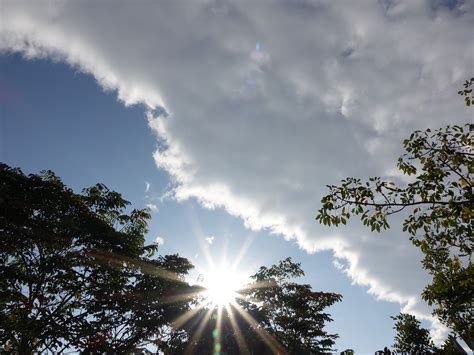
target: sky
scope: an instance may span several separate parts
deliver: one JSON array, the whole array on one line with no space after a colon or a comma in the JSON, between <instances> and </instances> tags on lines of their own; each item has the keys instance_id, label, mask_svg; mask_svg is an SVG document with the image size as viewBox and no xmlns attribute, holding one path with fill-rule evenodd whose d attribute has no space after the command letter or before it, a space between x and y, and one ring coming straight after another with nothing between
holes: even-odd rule
<instances>
[{"instance_id":1,"label":"sky","mask_svg":"<svg viewBox=\"0 0 474 355\"><path fill-rule=\"evenodd\" d=\"M30 173L50 168L76 191L100 181L118 191L136 207L150 207L153 216L147 242L158 242L162 253L179 253L194 262L198 271L206 267L205 254L234 261L242 253L239 265L246 274L290 256L301 264L306 273L304 280L316 290L342 293L343 301L329 309L335 321L328 328L341 335L335 346L341 351L349 347L364 355L394 343L391 316L402 310L418 316L439 341L447 332L430 314L430 309L418 296L430 279L420 266L421 254L399 230L401 219L394 220L390 231L374 235L354 220L342 229L320 226L314 219L327 186L349 176L364 178L378 175L402 184L407 181L396 169L396 158L403 153L401 141L414 130L472 121L472 114L456 94L465 79L473 76L474 50L474 3L470 1L413 0L301 1L165 1L154 2L0 1L0 160Z\"/></svg>"}]
</instances>

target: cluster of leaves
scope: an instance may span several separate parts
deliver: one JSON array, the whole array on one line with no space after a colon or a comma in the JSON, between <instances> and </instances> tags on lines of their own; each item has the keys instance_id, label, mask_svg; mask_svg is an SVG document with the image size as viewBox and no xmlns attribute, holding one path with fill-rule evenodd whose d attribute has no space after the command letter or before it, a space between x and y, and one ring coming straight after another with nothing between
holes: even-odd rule
<instances>
[{"instance_id":1,"label":"cluster of leaves","mask_svg":"<svg viewBox=\"0 0 474 355\"><path fill-rule=\"evenodd\" d=\"M0 344L2 351L23 353L40 352L60 352L66 349L76 349L93 352L100 351L127 352L159 336L173 317L187 310L189 306L186 302L163 303L168 294L182 294L190 291L183 277L192 266L186 259L173 255L150 259L157 246L144 246L144 238L150 213L146 210L136 210L126 213L127 202L120 195L99 184L78 194L69 189L50 170L38 175L25 176L21 171L2 164L0 170Z\"/></svg>"},{"instance_id":2,"label":"cluster of leaves","mask_svg":"<svg viewBox=\"0 0 474 355\"><path fill-rule=\"evenodd\" d=\"M464 126L448 126L433 132L429 129L415 132L403 142L406 152L398 161L398 167L405 175L415 175L413 181L405 186L396 186L393 182L384 180L379 177L371 178L366 182L351 177L341 181L339 186L329 185L329 194L321 199L322 206L315 218L321 223L329 226L343 224L353 215L358 215L363 223L374 231L378 231L389 228L388 216L406 210L410 211L403 224L403 231L408 232L412 241L424 254L423 267L433 275L433 282L424 289L423 298L430 304L435 305L434 312L442 322L459 334L472 350L474 346L474 269L472 258L474 239L472 231L473 187L471 175L474 170L472 133L474 129L474 125L468 123ZM465 94L469 94L474 80L467 83Z\"/></svg>"},{"instance_id":3,"label":"cluster of leaves","mask_svg":"<svg viewBox=\"0 0 474 355\"><path fill-rule=\"evenodd\" d=\"M464 89L459 91L458 94L465 97L464 99L465 101L466 106L470 106L474 104L474 94L472 93L472 89L474 86L474 78L469 79L471 80L466 80L464 84Z\"/></svg>"}]
</instances>

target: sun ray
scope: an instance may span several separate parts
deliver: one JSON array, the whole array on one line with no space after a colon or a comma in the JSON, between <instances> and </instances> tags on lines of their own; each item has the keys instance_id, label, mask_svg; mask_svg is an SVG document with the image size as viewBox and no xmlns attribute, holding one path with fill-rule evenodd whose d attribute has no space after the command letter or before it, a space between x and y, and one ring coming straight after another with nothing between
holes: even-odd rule
<instances>
[{"instance_id":1,"label":"sun ray","mask_svg":"<svg viewBox=\"0 0 474 355\"><path fill-rule=\"evenodd\" d=\"M195 308L188 311L177 318L172 322L172 324L173 328L178 329L180 328L193 317L201 310L204 308L204 307L203 303Z\"/></svg>"},{"instance_id":2,"label":"sun ray","mask_svg":"<svg viewBox=\"0 0 474 355\"><path fill-rule=\"evenodd\" d=\"M235 308L243 318L245 320L254 328L256 332L260 337L270 348L274 354L287 354L286 350L278 342L274 337L258 325L257 321L249 314L236 303L234 305Z\"/></svg>"},{"instance_id":3,"label":"sun ray","mask_svg":"<svg viewBox=\"0 0 474 355\"><path fill-rule=\"evenodd\" d=\"M140 261L134 258L103 251L96 249L88 252L87 254L95 258L97 262L110 266L118 268L122 268L124 264L132 265L136 267L140 267L141 271L145 274L156 276L168 280L185 284L187 284L182 275L165 269L153 264L154 263Z\"/></svg>"},{"instance_id":4,"label":"sun ray","mask_svg":"<svg viewBox=\"0 0 474 355\"><path fill-rule=\"evenodd\" d=\"M250 354L250 352L244 338L243 338L241 330L235 318L234 313L232 310L233 303L229 304L231 305L225 305L225 309L228 315L231 325L235 332L235 336L239 350L241 354Z\"/></svg>"},{"instance_id":5,"label":"sun ray","mask_svg":"<svg viewBox=\"0 0 474 355\"><path fill-rule=\"evenodd\" d=\"M264 288L268 288L276 286L276 284L274 281L270 280L265 280L263 281L258 281L250 283L243 285L238 289L241 290L247 290Z\"/></svg>"},{"instance_id":6,"label":"sun ray","mask_svg":"<svg viewBox=\"0 0 474 355\"><path fill-rule=\"evenodd\" d=\"M256 237L255 233L250 232L245 239L244 243L242 245L236 258L235 258L231 268L233 269L231 270L235 270L238 268L243 257L246 253L249 248L252 244Z\"/></svg>"},{"instance_id":7,"label":"sun ray","mask_svg":"<svg viewBox=\"0 0 474 355\"><path fill-rule=\"evenodd\" d=\"M213 311L213 309L208 309L205 315L202 320L201 320L197 329L195 333L191 339L186 349L185 353L188 354L193 354L193 349L194 351L195 344L201 336L202 333L210 318Z\"/></svg>"},{"instance_id":8,"label":"sun ray","mask_svg":"<svg viewBox=\"0 0 474 355\"><path fill-rule=\"evenodd\" d=\"M222 324L222 307L218 307L217 310L217 317L215 331L216 333L213 334L214 338L214 353L219 355L222 350L221 338Z\"/></svg>"},{"instance_id":9,"label":"sun ray","mask_svg":"<svg viewBox=\"0 0 474 355\"><path fill-rule=\"evenodd\" d=\"M190 210L190 218L193 222L192 224L200 242L202 251L209 266L207 270L196 264L207 280L200 285L206 289L193 292L166 296L156 295L162 304L171 304L189 300L194 297L201 297L203 301L194 308L183 314L173 321L171 326L175 329L180 329L207 307L207 310L200 320L196 319L197 327L186 349L186 354L191 354L198 343L205 328L213 312L217 313L215 330L213 331L214 353L220 353L222 349L222 333L223 312L226 311L240 353L246 354L250 353L232 308L236 310L270 349L276 354L286 354L284 348L266 331L260 327L253 317L244 310L235 300L240 299L256 303L260 301L251 299L239 292L254 289L272 287L276 283L269 281L261 281L250 283L242 282L242 274L236 272L242 259L253 241L252 233L247 236L232 264L229 268L224 256L219 266L215 263L209 251L208 245L204 241L204 235L196 216ZM110 266L121 267L125 264L131 264L140 268L143 273L178 283L187 283L183 276L159 267L151 263L146 263L110 253L94 250L89 253L98 263L106 263ZM147 293L147 297L153 297L153 293Z\"/></svg>"},{"instance_id":10,"label":"sun ray","mask_svg":"<svg viewBox=\"0 0 474 355\"><path fill-rule=\"evenodd\" d=\"M183 301L189 300L191 298L200 296L204 297L204 291L197 291L195 292L188 293L184 293L177 295L168 296L162 297L160 298L160 302L163 304L170 304L177 303ZM149 296L153 296L153 294L149 292L146 294Z\"/></svg>"},{"instance_id":11,"label":"sun ray","mask_svg":"<svg viewBox=\"0 0 474 355\"><path fill-rule=\"evenodd\" d=\"M208 264L211 269L215 267L213 258L209 252L208 246L205 240L205 235L202 228L201 224L194 210L188 207L187 212L188 216L191 227L192 227L193 233L197 238L199 242L201 251L202 251Z\"/></svg>"},{"instance_id":12,"label":"sun ray","mask_svg":"<svg viewBox=\"0 0 474 355\"><path fill-rule=\"evenodd\" d=\"M239 270L239 265L256 237L251 232L247 235L232 263L228 266L225 250L219 264L215 262L210 252L209 244L205 242L205 237L195 211L189 210L188 215L194 232L197 237L208 267L206 268L196 262L194 263L199 274L197 283L206 290L201 294L203 297L199 309L208 308L207 314L200 321L198 328L195 332L186 352L189 353L194 349L196 340L200 337L213 311L217 315L215 328L213 332L214 342L214 353L221 353L221 349L223 312L226 312L234 336L240 353L249 354L249 348L245 340L236 318L237 313L252 327L265 344L276 354L286 354L284 348L277 342L273 336L259 326L255 319L249 314L237 303L237 299L258 303L260 300L254 300L245 295L247 290L273 287L276 283L269 281L261 281L249 283L247 276L243 281L244 273ZM181 321L182 325L197 313L196 311L191 314L187 314ZM231 309L235 307L236 313Z\"/></svg>"},{"instance_id":13,"label":"sun ray","mask_svg":"<svg viewBox=\"0 0 474 355\"><path fill-rule=\"evenodd\" d=\"M252 283L244 284L246 285L241 286L235 294L235 298L250 302L257 304L262 301L258 299L250 296L245 292L247 291L255 289L268 288L273 287L276 285L274 281L266 280L264 281L260 281Z\"/></svg>"}]
</instances>

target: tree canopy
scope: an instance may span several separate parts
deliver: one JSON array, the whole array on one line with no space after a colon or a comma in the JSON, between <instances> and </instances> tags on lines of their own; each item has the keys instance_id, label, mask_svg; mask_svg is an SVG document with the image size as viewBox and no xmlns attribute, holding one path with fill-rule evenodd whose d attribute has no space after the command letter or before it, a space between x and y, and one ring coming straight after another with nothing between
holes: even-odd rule
<instances>
[{"instance_id":1,"label":"tree canopy","mask_svg":"<svg viewBox=\"0 0 474 355\"><path fill-rule=\"evenodd\" d=\"M319 222L326 225L346 224L351 216L358 215L363 224L376 231L389 228L389 216L404 211L410 211L403 224L402 230L408 233L413 244L421 249L424 254L423 266L433 277L433 282L424 289L423 298L430 304L435 306L434 312L442 322L455 331L472 349L474 345L474 268L472 261L472 255L474 239L472 232L473 183L471 177L473 170L472 133L474 125L468 124L462 126L449 126L433 131L429 129L414 132L403 142L406 153L399 158L398 167L405 175L415 175L411 182L404 186L397 186L392 182L376 176L365 181L351 177L341 181L340 186L332 185L328 186L330 193L321 199L322 206L316 217ZM470 79L460 94L469 97L474 79ZM465 101L470 105L471 101Z\"/></svg>"},{"instance_id":2,"label":"tree canopy","mask_svg":"<svg viewBox=\"0 0 474 355\"><path fill-rule=\"evenodd\" d=\"M432 354L436 349L429 334L429 330L421 327L421 324L413 315L402 313L391 318L396 321L394 328L396 331L395 342L393 346L394 350L398 352L413 354Z\"/></svg>"},{"instance_id":3,"label":"tree canopy","mask_svg":"<svg viewBox=\"0 0 474 355\"><path fill-rule=\"evenodd\" d=\"M401 313L396 316L391 317L395 322L394 330L396 330L395 341L393 345L394 353L429 355L467 355L467 353L458 342L456 336L450 333L443 345L439 348L435 346L431 337L429 330L422 327L420 322L412 315L403 313ZM392 354L386 347L384 353Z\"/></svg>"},{"instance_id":4,"label":"tree canopy","mask_svg":"<svg viewBox=\"0 0 474 355\"><path fill-rule=\"evenodd\" d=\"M342 300L341 294L322 292L314 292L309 284L298 284L295 279L305 275L300 264L293 262L290 257L270 267L261 267L258 272L251 276L253 283L249 285L245 293L248 298L257 302L248 304L251 312L255 312L261 315L261 327L272 336L291 353L306 354L318 354L330 352L338 335L328 333L324 328L327 323L333 320L325 310L333 304Z\"/></svg>"},{"instance_id":5,"label":"tree canopy","mask_svg":"<svg viewBox=\"0 0 474 355\"><path fill-rule=\"evenodd\" d=\"M192 266L188 260L177 255L156 256L157 245L144 245L150 211L129 208L129 203L118 193L101 184L85 189L79 194L66 187L52 171L26 175L19 170L1 163L0 171L0 351L19 353L76 351L121 353L140 352L147 348L157 349L167 354L195 353L250 354L294 353L307 354L325 353L331 350L337 335L328 333L324 328L332 319L325 309L341 299L342 295L312 291L309 285L296 283L294 279L304 274L300 266L289 258L271 267L262 267L251 278L252 282L241 289L239 298L228 307L206 307L202 286L190 286L185 278Z\"/></svg>"},{"instance_id":6,"label":"tree canopy","mask_svg":"<svg viewBox=\"0 0 474 355\"><path fill-rule=\"evenodd\" d=\"M186 294L191 290L184 280L184 276L192 266L189 261L176 255L151 258L157 249L156 245L144 246L144 238L150 213L146 210L134 210L126 212L127 203L118 192L111 191L102 184L98 184L77 194L63 184L59 178L50 171L26 176L19 170L0 164L0 345L3 351L23 353L38 352L58 352L70 348L86 351L126 352L152 341L164 341L172 339L174 334L163 336L173 318L189 308L187 302L164 302L169 295Z\"/></svg>"},{"instance_id":7,"label":"tree canopy","mask_svg":"<svg viewBox=\"0 0 474 355\"><path fill-rule=\"evenodd\" d=\"M337 334L330 334L325 329L326 324L332 320L326 309L333 304L341 300L343 296L333 293L313 292L310 285L296 283L295 279L304 275L299 263L294 263L290 257L270 267L262 266L255 274L251 276L252 282L242 288L239 292L240 296L233 302L224 308L202 309L183 327L192 337L188 345L188 349L192 349L192 353L206 353L219 352L223 354L321 354L332 353Z\"/></svg>"}]
</instances>

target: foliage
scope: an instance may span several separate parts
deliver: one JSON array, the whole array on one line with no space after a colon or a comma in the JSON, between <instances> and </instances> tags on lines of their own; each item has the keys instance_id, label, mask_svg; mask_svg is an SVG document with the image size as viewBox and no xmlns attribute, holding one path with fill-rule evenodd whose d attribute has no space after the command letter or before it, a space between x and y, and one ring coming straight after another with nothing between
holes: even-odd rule
<instances>
[{"instance_id":1,"label":"foliage","mask_svg":"<svg viewBox=\"0 0 474 355\"><path fill-rule=\"evenodd\" d=\"M188 286L184 277L192 267L188 260L175 255L155 256L157 245L145 246L144 240L150 215L148 209L127 211L128 204L118 192L110 191L104 184L98 184L77 194L67 187L51 171L26 176L19 170L0 164L0 349L4 352L26 353L37 352L61 352L68 348L88 353L102 352L115 353L139 352L144 346L151 345L168 354L179 354L192 349L196 353L249 353L270 354L275 352L308 353L322 353L330 350L337 335L327 333L323 328L332 318L323 309L342 299L339 294L312 292L310 286L297 284L290 279L304 275L301 267L289 258L269 268L263 267L252 277L254 282L242 291L243 296L229 310L200 308L198 303L200 288ZM179 327L175 320L191 315L190 321Z\"/></svg>"},{"instance_id":2,"label":"foliage","mask_svg":"<svg viewBox=\"0 0 474 355\"><path fill-rule=\"evenodd\" d=\"M330 193L321 200L322 206L316 218L321 224L332 225L346 224L351 215L359 215L363 224L375 231L389 228L388 217L399 212L411 210L403 224L403 231L408 232L412 241L424 254L423 267L433 275L433 282L424 289L423 298L430 304L435 305L434 312L442 322L457 332L472 350L474 339L474 267L472 261L473 242L472 225L473 189L471 175L474 169L472 146L472 133L474 125L467 123L464 127L456 126L448 126L433 132L429 129L415 132L403 142L407 153L399 158L398 167L406 175L415 175L413 181L404 186L396 186L393 182L374 177L365 182L351 177L341 181L341 186L329 185ZM474 81L470 80L465 88L470 88ZM467 95L472 92L467 89L463 92Z\"/></svg>"},{"instance_id":3,"label":"foliage","mask_svg":"<svg viewBox=\"0 0 474 355\"><path fill-rule=\"evenodd\" d=\"M269 355L277 353L273 350L277 349L280 354L286 353L285 349L278 344L276 340L261 330L259 326L261 319L257 313L245 309L245 316L236 309L241 306L241 312L244 308L242 305L246 302L238 299L237 302L240 306L232 305L221 309L217 307L209 309L205 307L200 309L189 322L186 323L183 327L188 335L188 340L183 347L172 352L172 354L192 353L195 354L256 354Z\"/></svg>"},{"instance_id":4,"label":"foliage","mask_svg":"<svg viewBox=\"0 0 474 355\"><path fill-rule=\"evenodd\" d=\"M388 347L384 347L384 349L383 350L379 350L375 352L375 355L392 355L392 351L390 351Z\"/></svg>"},{"instance_id":5,"label":"foliage","mask_svg":"<svg viewBox=\"0 0 474 355\"><path fill-rule=\"evenodd\" d=\"M260 326L273 337L290 353L309 354L330 352L337 334L330 334L324 330L325 323L332 321L331 316L323 311L328 307L341 300L343 296L333 293L313 292L309 284L298 284L292 280L305 275L299 263L293 262L290 257L268 268L262 266L257 273L251 276L254 281L247 289L246 295L251 301L255 299L256 303L250 303L249 312L259 314L261 319Z\"/></svg>"},{"instance_id":6,"label":"foliage","mask_svg":"<svg viewBox=\"0 0 474 355\"><path fill-rule=\"evenodd\" d=\"M168 298L191 291L184 282L184 276L192 266L187 260L176 255L151 258L157 249L156 245L144 246L144 238L150 213L146 210L134 210L126 213L127 202L118 194L99 183L77 195L49 170L39 175L26 176L19 170L0 164L0 347L3 352L27 353L36 352L60 352L65 349L74 349L90 352L127 352L152 340L162 341L171 319L188 309L187 302L165 302ZM176 335L167 333L166 337L170 342Z\"/></svg>"},{"instance_id":7,"label":"foliage","mask_svg":"<svg viewBox=\"0 0 474 355\"><path fill-rule=\"evenodd\" d=\"M395 337L395 342L393 346L395 351L404 353L425 355L426 354L433 354L436 350L436 349L429 335L429 330L421 327L421 323L412 315L401 313L399 315L390 318L396 321L394 328L397 333Z\"/></svg>"},{"instance_id":8,"label":"foliage","mask_svg":"<svg viewBox=\"0 0 474 355\"><path fill-rule=\"evenodd\" d=\"M191 353L208 354L212 353L231 354L324 354L330 352L337 335L327 333L324 329L325 324L333 320L323 311L343 297L335 293L312 292L309 285L296 283L291 280L304 274L299 264L288 258L268 268L263 266L250 278L254 280L239 291L241 296L226 307L202 308L195 315L183 328L187 332L189 340L186 347L175 353Z\"/></svg>"},{"instance_id":9,"label":"foliage","mask_svg":"<svg viewBox=\"0 0 474 355\"><path fill-rule=\"evenodd\" d=\"M436 350L436 354L443 355L467 355L467 353L461 346L457 341L456 337L451 334L450 334L444 343L441 349Z\"/></svg>"},{"instance_id":10,"label":"foliage","mask_svg":"<svg viewBox=\"0 0 474 355\"><path fill-rule=\"evenodd\" d=\"M464 99L465 101L466 106L470 106L474 104L474 94L472 93L472 89L474 86L474 78L469 79L471 80L467 80L464 84L464 90L459 91L458 94L465 97Z\"/></svg>"}]
</instances>

